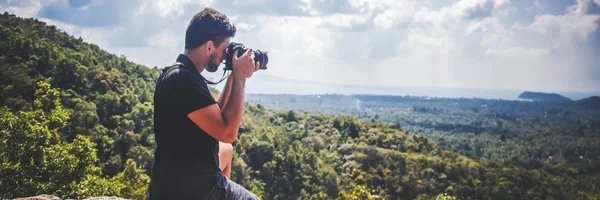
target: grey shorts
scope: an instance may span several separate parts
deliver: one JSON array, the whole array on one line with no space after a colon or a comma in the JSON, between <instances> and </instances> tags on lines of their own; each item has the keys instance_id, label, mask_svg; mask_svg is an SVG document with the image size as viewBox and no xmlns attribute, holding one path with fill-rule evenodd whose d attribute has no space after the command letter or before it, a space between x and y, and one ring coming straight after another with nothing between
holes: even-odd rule
<instances>
[{"instance_id":1,"label":"grey shorts","mask_svg":"<svg viewBox=\"0 0 600 200\"><path fill-rule=\"evenodd\" d=\"M214 187L207 197L206 199L209 200L223 199L224 200L258 200L259 198L255 195L246 189L242 186L232 181L225 176L219 173L220 177L218 181L218 185Z\"/></svg>"}]
</instances>

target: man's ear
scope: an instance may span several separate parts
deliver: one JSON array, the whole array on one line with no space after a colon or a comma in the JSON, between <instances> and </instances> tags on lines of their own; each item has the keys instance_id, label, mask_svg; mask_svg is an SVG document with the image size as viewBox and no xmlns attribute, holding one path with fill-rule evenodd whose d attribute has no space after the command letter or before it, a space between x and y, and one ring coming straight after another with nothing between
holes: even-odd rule
<instances>
[{"instance_id":1,"label":"man's ear","mask_svg":"<svg viewBox=\"0 0 600 200\"><path fill-rule=\"evenodd\" d=\"M209 40L205 45L205 49L208 55L209 53L209 55L212 54L212 50L213 51L217 48L214 45L213 41Z\"/></svg>"}]
</instances>

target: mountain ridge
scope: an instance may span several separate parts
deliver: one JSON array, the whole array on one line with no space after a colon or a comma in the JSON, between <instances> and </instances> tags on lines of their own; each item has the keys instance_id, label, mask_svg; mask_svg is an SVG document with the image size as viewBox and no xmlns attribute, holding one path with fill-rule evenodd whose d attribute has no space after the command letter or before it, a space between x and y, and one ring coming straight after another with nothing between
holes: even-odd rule
<instances>
[{"instance_id":1,"label":"mountain ridge","mask_svg":"<svg viewBox=\"0 0 600 200\"><path fill-rule=\"evenodd\" d=\"M556 102L568 102L573 101L569 98L568 98L556 93L546 93L538 92L526 91L521 94L517 97L520 99L536 101Z\"/></svg>"}]
</instances>

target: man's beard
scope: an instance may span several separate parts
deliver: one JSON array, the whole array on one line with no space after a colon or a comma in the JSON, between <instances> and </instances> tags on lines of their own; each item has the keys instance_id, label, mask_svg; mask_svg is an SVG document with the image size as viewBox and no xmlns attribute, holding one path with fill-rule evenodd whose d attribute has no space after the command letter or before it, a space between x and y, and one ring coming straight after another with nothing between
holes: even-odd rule
<instances>
[{"instance_id":1,"label":"man's beard","mask_svg":"<svg viewBox=\"0 0 600 200\"><path fill-rule=\"evenodd\" d=\"M207 70L209 72L213 72L217 71L218 68L221 63L219 62L217 62L217 56L215 52L214 54L212 54L210 58L208 63L206 71Z\"/></svg>"}]
</instances>

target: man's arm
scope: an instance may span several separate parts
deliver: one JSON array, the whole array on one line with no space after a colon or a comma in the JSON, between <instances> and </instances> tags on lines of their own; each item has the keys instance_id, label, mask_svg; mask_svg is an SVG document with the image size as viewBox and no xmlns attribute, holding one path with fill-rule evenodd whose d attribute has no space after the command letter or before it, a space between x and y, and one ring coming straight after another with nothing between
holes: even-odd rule
<instances>
[{"instance_id":1,"label":"man's arm","mask_svg":"<svg viewBox=\"0 0 600 200\"><path fill-rule=\"evenodd\" d=\"M244 91L246 79L251 76L253 72L257 70L261 63L254 62L250 55L252 51L250 47L248 50L242 57L234 58L234 62L233 65L234 69L230 95L223 108L218 105L218 103L199 109L188 114L187 116L199 127L214 138L219 141L227 143L232 143L237 137L237 132L242 119L244 100ZM237 56L237 52L233 54Z\"/></svg>"},{"instance_id":2,"label":"man's arm","mask_svg":"<svg viewBox=\"0 0 600 200\"><path fill-rule=\"evenodd\" d=\"M231 92L232 84L234 77L232 74L230 74L222 91L221 92L217 101L218 106L223 109L225 106L229 98Z\"/></svg>"},{"instance_id":3,"label":"man's arm","mask_svg":"<svg viewBox=\"0 0 600 200\"><path fill-rule=\"evenodd\" d=\"M232 81L230 97L223 109L217 103L195 111L187 115L192 121L215 139L227 143L231 143L236 140L238 130L242 117L244 97L244 91L246 79L245 77L239 76L235 72L232 74L236 77Z\"/></svg>"}]
</instances>

